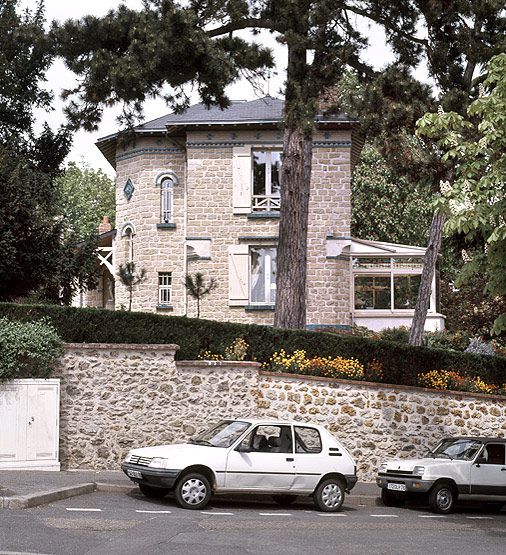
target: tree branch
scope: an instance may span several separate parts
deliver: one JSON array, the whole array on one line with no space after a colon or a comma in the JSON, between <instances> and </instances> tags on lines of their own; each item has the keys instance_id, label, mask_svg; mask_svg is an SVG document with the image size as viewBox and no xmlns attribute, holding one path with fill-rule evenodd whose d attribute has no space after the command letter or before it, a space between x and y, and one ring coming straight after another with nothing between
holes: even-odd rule
<instances>
[{"instance_id":1,"label":"tree branch","mask_svg":"<svg viewBox=\"0 0 506 555\"><path fill-rule=\"evenodd\" d=\"M210 37L214 37L224 35L234 31L250 28L262 28L269 29L273 31L279 31L272 20L267 19L246 18L231 22L218 28L207 31L206 34Z\"/></svg>"}]
</instances>

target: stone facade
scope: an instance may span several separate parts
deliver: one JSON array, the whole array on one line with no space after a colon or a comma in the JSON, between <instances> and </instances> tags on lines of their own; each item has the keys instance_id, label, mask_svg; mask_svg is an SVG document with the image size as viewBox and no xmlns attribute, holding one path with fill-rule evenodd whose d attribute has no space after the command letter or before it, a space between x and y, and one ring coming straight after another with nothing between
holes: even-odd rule
<instances>
[{"instance_id":1,"label":"stone facade","mask_svg":"<svg viewBox=\"0 0 506 555\"><path fill-rule=\"evenodd\" d=\"M474 435L506 436L506 398L474 394L435 391L425 389L269 373L261 371L258 363L244 362L174 361L177 345L124 345L68 344L54 376L61 378L60 457L63 469L116 469L130 448L185 440L224 417L269 417L318 423L329 429L351 451L357 462L359 479L371 482L380 460L395 456L412 457L421 456L443 436Z\"/></svg>"}]
</instances>

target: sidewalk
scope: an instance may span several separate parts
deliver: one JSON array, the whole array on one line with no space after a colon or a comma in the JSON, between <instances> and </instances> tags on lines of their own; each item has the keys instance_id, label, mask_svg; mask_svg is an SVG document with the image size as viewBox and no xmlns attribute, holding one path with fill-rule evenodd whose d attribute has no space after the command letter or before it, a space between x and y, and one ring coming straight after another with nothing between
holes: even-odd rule
<instances>
[{"instance_id":1,"label":"sidewalk","mask_svg":"<svg viewBox=\"0 0 506 555\"><path fill-rule=\"evenodd\" d=\"M96 491L112 491L120 493L127 493L138 487L120 471L64 471L58 472L19 470L0 470L0 509L19 509L37 506L59 500ZM346 498L345 504L356 506L375 506L379 493L379 489L375 484L359 482Z\"/></svg>"}]
</instances>

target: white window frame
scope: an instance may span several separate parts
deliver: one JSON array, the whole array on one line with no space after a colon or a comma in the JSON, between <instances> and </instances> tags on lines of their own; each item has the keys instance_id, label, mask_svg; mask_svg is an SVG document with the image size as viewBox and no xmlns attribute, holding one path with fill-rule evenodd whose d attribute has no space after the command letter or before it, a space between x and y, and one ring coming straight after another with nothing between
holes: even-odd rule
<instances>
[{"instance_id":1,"label":"white window frame","mask_svg":"<svg viewBox=\"0 0 506 555\"><path fill-rule=\"evenodd\" d=\"M277 245L249 245L249 271L248 275L249 279L249 286L248 297L250 305L259 306L271 306L275 304L275 300L271 302L271 292L272 290L276 291L276 281L272 282L271 280L272 266L272 254L269 252L264 255L265 266L264 271L264 301L253 300L252 289L253 289L252 258L252 250L255 249L259 250L261 249L270 251L274 250L276 255L276 261L277 259Z\"/></svg>"},{"instance_id":2,"label":"white window frame","mask_svg":"<svg viewBox=\"0 0 506 555\"><path fill-rule=\"evenodd\" d=\"M136 234L135 227L132 222L128 222L123 225L121 233L121 237L126 239L128 243L127 244L127 262L132 264L134 256L134 238Z\"/></svg>"},{"instance_id":3,"label":"white window frame","mask_svg":"<svg viewBox=\"0 0 506 555\"><path fill-rule=\"evenodd\" d=\"M162 306L171 304L172 300L172 272L158 272L158 305Z\"/></svg>"},{"instance_id":4,"label":"white window frame","mask_svg":"<svg viewBox=\"0 0 506 555\"><path fill-rule=\"evenodd\" d=\"M270 212L278 212L280 209L280 193L272 193L272 154L275 153L281 154L283 151L276 149L252 149L251 156L251 210L254 212L259 212L263 211ZM258 152L263 152L266 158L265 162L266 166L265 171L265 181L264 186L265 190L265 194L255 195L255 173L254 175L255 155ZM281 160L280 171L280 181L281 179L281 172L282 162Z\"/></svg>"},{"instance_id":5,"label":"white window frame","mask_svg":"<svg viewBox=\"0 0 506 555\"><path fill-rule=\"evenodd\" d=\"M394 281L395 277L422 275L422 267L418 268L395 268L394 260L400 261L404 258L424 258L416 255L404 256L395 255L389 256L382 255L380 256L373 256L365 254L353 256L350 262L352 269L352 304L354 313L359 314L365 314L385 312L399 314L412 314L415 308L409 308L403 309L395 308L394 287ZM361 309L355 308L356 290L356 285L355 278L359 276L364 277L390 277L390 308L386 308L376 309L377 308ZM367 268L353 268L353 258L382 259L390 259L389 267ZM427 312L435 313L435 296L431 294L430 306Z\"/></svg>"},{"instance_id":6,"label":"white window frame","mask_svg":"<svg viewBox=\"0 0 506 555\"><path fill-rule=\"evenodd\" d=\"M160 214L159 216L161 224L174 224L174 189L179 183L177 175L172 171L164 171L157 176L155 182L156 186L160 187Z\"/></svg>"}]
</instances>

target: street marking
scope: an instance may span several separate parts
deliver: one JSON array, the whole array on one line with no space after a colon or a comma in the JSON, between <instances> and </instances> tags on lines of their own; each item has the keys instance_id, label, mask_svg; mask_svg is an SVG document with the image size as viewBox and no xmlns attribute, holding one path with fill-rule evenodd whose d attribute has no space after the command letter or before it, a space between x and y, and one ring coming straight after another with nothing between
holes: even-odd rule
<instances>
[{"instance_id":1,"label":"street marking","mask_svg":"<svg viewBox=\"0 0 506 555\"><path fill-rule=\"evenodd\" d=\"M493 520L493 517L485 516L468 516L467 519L487 520Z\"/></svg>"},{"instance_id":2,"label":"street marking","mask_svg":"<svg viewBox=\"0 0 506 555\"><path fill-rule=\"evenodd\" d=\"M136 510L137 513L159 514L170 514L173 512L166 510Z\"/></svg>"},{"instance_id":3,"label":"street marking","mask_svg":"<svg viewBox=\"0 0 506 555\"><path fill-rule=\"evenodd\" d=\"M259 512L261 513L257 513L261 516L293 516L292 513L277 513L279 512L271 513L265 513Z\"/></svg>"},{"instance_id":4,"label":"street marking","mask_svg":"<svg viewBox=\"0 0 506 555\"><path fill-rule=\"evenodd\" d=\"M419 518L446 518L446 515L418 515Z\"/></svg>"},{"instance_id":5,"label":"street marking","mask_svg":"<svg viewBox=\"0 0 506 555\"><path fill-rule=\"evenodd\" d=\"M329 517L346 517L347 515L343 513L317 513L318 516Z\"/></svg>"},{"instance_id":6,"label":"street marking","mask_svg":"<svg viewBox=\"0 0 506 555\"><path fill-rule=\"evenodd\" d=\"M399 515L387 514L372 514L368 516L380 518L398 518Z\"/></svg>"},{"instance_id":7,"label":"street marking","mask_svg":"<svg viewBox=\"0 0 506 555\"><path fill-rule=\"evenodd\" d=\"M67 511L82 512L101 512L102 510L103 509L93 508L66 508Z\"/></svg>"},{"instance_id":8,"label":"street marking","mask_svg":"<svg viewBox=\"0 0 506 555\"><path fill-rule=\"evenodd\" d=\"M223 512L205 511L201 511L201 514L212 515L217 515L230 516L234 515L234 513L228 512Z\"/></svg>"}]
</instances>

